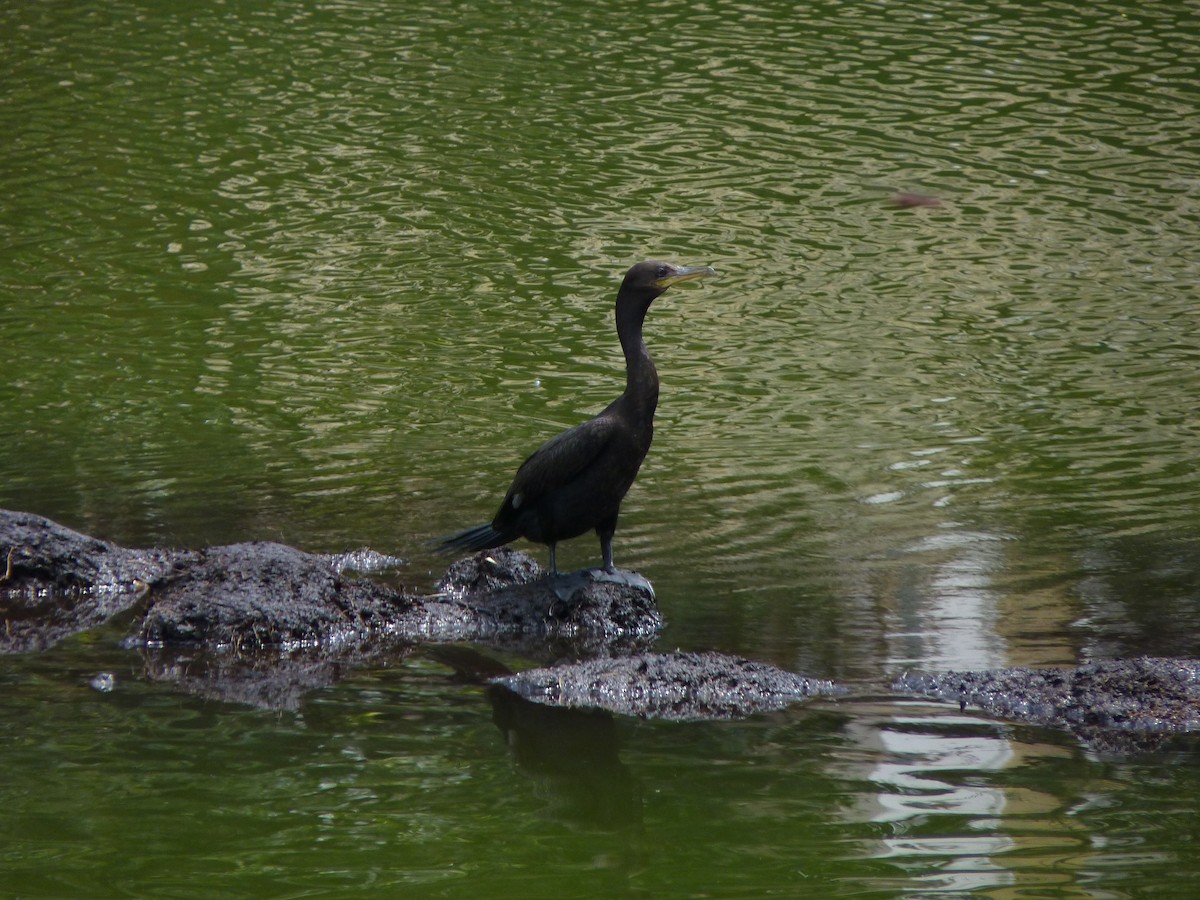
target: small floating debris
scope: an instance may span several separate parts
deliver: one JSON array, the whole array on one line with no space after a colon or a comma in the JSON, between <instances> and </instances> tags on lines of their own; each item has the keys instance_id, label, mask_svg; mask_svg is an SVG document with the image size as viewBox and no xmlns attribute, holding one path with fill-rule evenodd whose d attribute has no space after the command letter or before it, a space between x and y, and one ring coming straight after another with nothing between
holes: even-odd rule
<instances>
[{"instance_id":1,"label":"small floating debris","mask_svg":"<svg viewBox=\"0 0 1200 900\"><path fill-rule=\"evenodd\" d=\"M116 681L115 675L110 672L103 672L96 675L90 680L89 685L91 688L101 693L108 693L113 691L115 687Z\"/></svg>"},{"instance_id":2,"label":"small floating debris","mask_svg":"<svg viewBox=\"0 0 1200 900\"><path fill-rule=\"evenodd\" d=\"M937 208L943 206L942 202L938 197L916 192L903 191L892 194L891 204L900 208Z\"/></svg>"}]
</instances>

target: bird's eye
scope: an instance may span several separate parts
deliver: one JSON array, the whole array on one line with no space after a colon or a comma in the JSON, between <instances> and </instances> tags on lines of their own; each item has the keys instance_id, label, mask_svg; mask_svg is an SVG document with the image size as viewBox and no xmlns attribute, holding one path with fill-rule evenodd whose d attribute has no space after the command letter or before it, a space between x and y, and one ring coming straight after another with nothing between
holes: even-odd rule
<instances>
[{"instance_id":1,"label":"bird's eye","mask_svg":"<svg viewBox=\"0 0 1200 900\"><path fill-rule=\"evenodd\" d=\"M669 267L665 266L659 266L656 271L656 278L665 278L669 273Z\"/></svg>"}]
</instances>

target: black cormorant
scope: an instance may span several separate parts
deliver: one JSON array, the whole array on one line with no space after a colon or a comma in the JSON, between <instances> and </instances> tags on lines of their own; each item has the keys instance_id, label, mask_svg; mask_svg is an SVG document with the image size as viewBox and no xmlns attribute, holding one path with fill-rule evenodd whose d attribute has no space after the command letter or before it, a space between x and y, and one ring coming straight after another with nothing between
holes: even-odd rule
<instances>
[{"instance_id":1,"label":"black cormorant","mask_svg":"<svg viewBox=\"0 0 1200 900\"><path fill-rule=\"evenodd\" d=\"M651 444L659 389L658 375L642 336L643 320L653 300L674 284L716 274L711 267L685 267L658 261L644 261L630 268L618 292L615 310L616 327L626 363L626 390L598 415L555 436L528 457L520 467L493 521L447 536L437 543L438 552L477 551L501 546L521 537L548 545L550 576L557 576L556 543L595 530L600 538L603 571L615 575L612 547L621 501L633 482Z\"/></svg>"}]
</instances>

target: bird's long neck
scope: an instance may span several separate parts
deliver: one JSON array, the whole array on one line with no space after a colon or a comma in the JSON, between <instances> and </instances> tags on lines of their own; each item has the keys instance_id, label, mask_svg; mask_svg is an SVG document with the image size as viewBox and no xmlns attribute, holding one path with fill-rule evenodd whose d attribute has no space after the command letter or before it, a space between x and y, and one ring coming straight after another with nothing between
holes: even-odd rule
<instances>
[{"instance_id":1,"label":"bird's long neck","mask_svg":"<svg viewBox=\"0 0 1200 900\"><path fill-rule=\"evenodd\" d=\"M619 302L616 315L618 334L626 362L627 380L624 398L638 417L648 422L652 420L657 405L659 390L659 381L656 369L646 346L642 334L643 324L649 303L623 304Z\"/></svg>"}]
</instances>

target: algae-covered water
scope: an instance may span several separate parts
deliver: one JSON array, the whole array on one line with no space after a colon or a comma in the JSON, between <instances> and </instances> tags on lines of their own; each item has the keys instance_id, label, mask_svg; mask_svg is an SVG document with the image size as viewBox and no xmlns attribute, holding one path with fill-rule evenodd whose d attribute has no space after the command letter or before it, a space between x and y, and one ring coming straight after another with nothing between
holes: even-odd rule
<instances>
[{"instance_id":1,"label":"algae-covered water","mask_svg":"<svg viewBox=\"0 0 1200 900\"><path fill-rule=\"evenodd\" d=\"M490 518L518 462L545 438L605 406L623 384L610 307L623 270L648 255L716 267L721 277L670 291L651 309L646 333L663 381L654 447L623 509L616 560L653 580L668 625L659 649L724 650L852 686L853 696L735 723L555 719L515 733L484 692L422 653L361 670L281 711L190 697L145 677L138 657L119 648L120 623L40 655L0 659L0 893L11 896L649 896L1188 896L1195 888L1200 755L1189 739L1138 757L1086 751L1070 736L889 696L881 688L903 670L1072 664L1116 655L1200 655L1200 418L1197 414L1200 45L1193 4L868 3L236 3L153 3L13 3L0 10L0 347L0 502L123 544L189 546L268 538L318 552L367 546L408 557L405 585L425 591L442 571L425 540ZM596 542L584 537L559 549L564 567L594 563ZM109 694L88 687L99 671L117 677Z\"/></svg>"}]
</instances>

